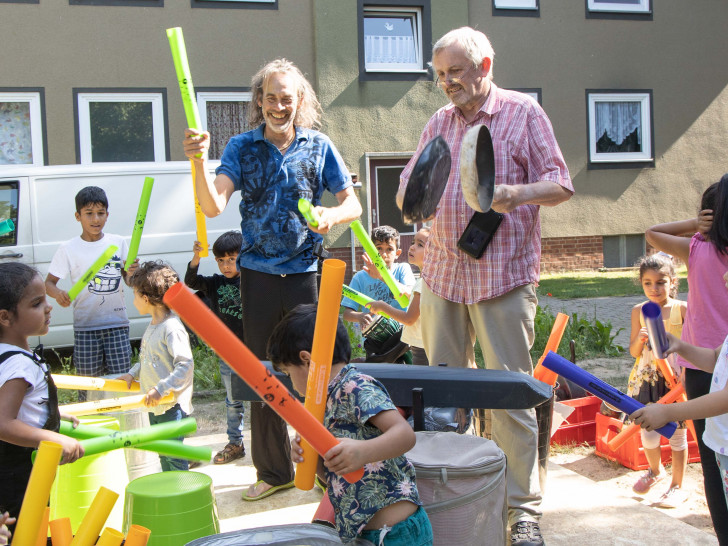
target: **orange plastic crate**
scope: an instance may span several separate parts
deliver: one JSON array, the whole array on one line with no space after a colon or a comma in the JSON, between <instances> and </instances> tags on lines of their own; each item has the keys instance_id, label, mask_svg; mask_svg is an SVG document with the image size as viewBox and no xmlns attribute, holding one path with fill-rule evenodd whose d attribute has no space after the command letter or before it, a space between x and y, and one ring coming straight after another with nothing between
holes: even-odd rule
<instances>
[{"instance_id":1,"label":"orange plastic crate","mask_svg":"<svg viewBox=\"0 0 728 546\"><path fill-rule=\"evenodd\" d=\"M597 455L606 459L618 462L624 466L633 470L643 470L649 467L641 442L641 437L639 433L634 435L616 451L612 451L608 446L608 442L621 431L623 424L620 420L603 415L599 412L596 416L596 439L595 450ZM696 441L688 431L688 462L692 463L701 461ZM667 438L661 437L661 457L663 464L671 462L671 449Z\"/></svg>"},{"instance_id":2,"label":"orange plastic crate","mask_svg":"<svg viewBox=\"0 0 728 546\"><path fill-rule=\"evenodd\" d=\"M561 401L559 402L575 408L571 415L563 422L551 438L551 444L563 445L570 444L583 444L594 445L596 438L596 426L595 417L599 412L601 401L598 397L594 396L585 397Z\"/></svg>"}]
</instances>

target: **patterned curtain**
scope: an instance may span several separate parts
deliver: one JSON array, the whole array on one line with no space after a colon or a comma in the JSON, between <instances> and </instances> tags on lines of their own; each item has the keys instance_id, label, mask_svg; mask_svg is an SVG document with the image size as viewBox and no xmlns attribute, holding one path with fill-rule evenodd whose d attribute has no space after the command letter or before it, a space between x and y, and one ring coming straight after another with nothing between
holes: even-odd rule
<instances>
[{"instance_id":1,"label":"patterned curtain","mask_svg":"<svg viewBox=\"0 0 728 546\"><path fill-rule=\"evenodd\" d=\"M207 129L211 136L211 143L209 153L209 159L220 159L225 146L231 137L249 130L250 128L247 119L250 102L234 102L212 101L208 100L206 104L207 112Z\"/></svg>"},{"instance_id":2,"label":"patterned curtain","mask_svg":"<svg viewBox=\"0 0 728 546\"><path fill-rule=\"evenodd\" d=\"M604 153L641 152L641 102L597 102L595 106L595 136L597 140L597 152Z\"/></svg>"},{"instance_id":3,"label":"patterned curtain","mask_svg":"<svg viewBox=\"0 0 728 546\"><path fill-rule=\"evenodd\" d=\"M30 102L0 102L0 164L33 164L30 111Z\"/></svg>"}]
</instances>

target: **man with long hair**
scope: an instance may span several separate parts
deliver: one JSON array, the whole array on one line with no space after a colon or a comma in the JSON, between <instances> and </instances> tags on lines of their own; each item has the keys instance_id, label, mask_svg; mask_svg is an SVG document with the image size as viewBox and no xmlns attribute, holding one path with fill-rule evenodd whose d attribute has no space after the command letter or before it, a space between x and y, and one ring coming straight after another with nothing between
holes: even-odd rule
<instances>
[{"instance_id":1,"label":"man with long hair","mask_svg":"<svg viewBox=\"0 0 728 546\"><path fill-rule=\"evenodd\" d=\"M316 130L320 125L321 109L312 87L298 68L287 59L278 59L263 66L252 78L252 107L249 120L255 129L232 137L225 148L215 177L208 176L209 133L189 128L185 131L184 152L195 165L195 186L201 209L209 217L215 217L223 211L233 193L240 191L242 245L238 260L241 282L244 342L258 358L265 359L267 339L274 327L287 312L299 304L317 302L317 256L313 251L333 225L349 222L360 216L362 210L343 160L329 138ZM259 500L293 485L293 472L286 423L263 402L253 402L251 406L252 459L257 472L257 482L242 494L245 501ZM312 202L319 217L317 226L308 225L296 207L300 197ZM338 200L338 206L323 207L320 200L325 189ZM233 375L233 384L241 379Z\"/></svg>"}]
</instances>

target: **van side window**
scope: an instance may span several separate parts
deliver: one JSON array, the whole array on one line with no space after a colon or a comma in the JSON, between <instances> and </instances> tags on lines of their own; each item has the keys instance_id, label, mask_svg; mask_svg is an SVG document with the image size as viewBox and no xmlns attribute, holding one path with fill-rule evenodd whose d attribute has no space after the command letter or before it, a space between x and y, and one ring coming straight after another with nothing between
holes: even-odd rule
<instances>
[{"instance_id":1,"label":"van side window","mask_svg":"<svg viewBox=\"0 0 728 546\"><path fill-rule=\"evenodd\" d=\"M18 182L6 182L0 182L0 247L13 246L17 245L18 199L19 187ZM9 227L8 219L12 222L13 228Z\"/></svg>"}]
</instances>

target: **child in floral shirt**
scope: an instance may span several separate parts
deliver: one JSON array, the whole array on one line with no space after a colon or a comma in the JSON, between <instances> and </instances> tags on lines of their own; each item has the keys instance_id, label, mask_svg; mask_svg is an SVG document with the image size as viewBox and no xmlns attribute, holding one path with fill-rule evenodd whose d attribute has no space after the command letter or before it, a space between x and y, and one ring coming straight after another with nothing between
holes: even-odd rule
<instances>
[{"instance_id":1,"label":"child in floral shirt","mask_svg":"<svg viewBox=\"0 0 728 546\"><path fill-rule=\"evenodd\" d=\"M414 468L404 455L415 443L414 432L395 407L383 385L375 379L361 373L349 363L351 351L347 330L339 318L337 329L324 426L342 441L324 455L323 466L319 461L319 475L325 475L328 483L327 493L335 511L335 524L342 542L347 543L359 537L380 545L395 546L423 546L432 544L432 528L420 501L416 485ZM316 305L298 305L276 326L268 341L268 355L275 369L291 377L294 388L300 393L305 393L311 357L310 353L316 320ZM342 476L363 467L365 476L359 481L350 485ZM297 463L303 460L299 435L292 442L292 460Z\"/></svg>"}]
</instances>

